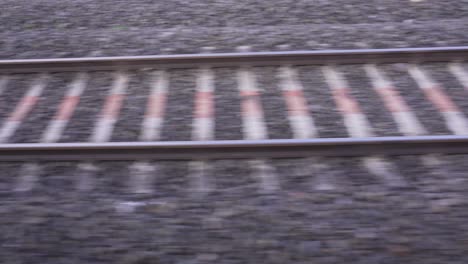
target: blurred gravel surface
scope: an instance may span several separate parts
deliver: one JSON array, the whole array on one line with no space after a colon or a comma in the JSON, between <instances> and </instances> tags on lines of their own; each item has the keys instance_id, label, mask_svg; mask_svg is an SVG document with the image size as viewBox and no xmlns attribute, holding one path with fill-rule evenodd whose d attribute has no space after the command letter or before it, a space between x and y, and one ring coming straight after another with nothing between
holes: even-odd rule
<instances>
[{"instance_id":1,"label":"blurred gravel surface","mask_svg":"<svg viewBox=\"0 0 468 264\"><path fill-rule=\"evenodd\" d=\"M254 195L258 189L258 182L250 173L248 162L242 160L238 161L221 160L214 163L215 173L215 180L216 192L219 192L221 196L225 195L228 200L236 200L228 198L231 196L236 197L242 193L249 195Z\"/></svg>"},{"instance_id":2,"label":"blurred gravel surface","mask_svg":"<svg viewBox=\"0 0 468 264\"><path fill-rule=\"evenodd\" d=\"M11 198L12 194L11 190L15 182L15 178L17 178L17 175L19 171L20 164L18 163L0 163L0 167L2 171L6 171L5 172L1 178L0 176L0 193L1 197L5 198L5 201L8 201L8 198Z\"/></svg>"},{"instance_id":3,"label":"blurred gravel surface","mask_svg":"<svg viewBox=\"0 0 468 264\"><path fill-rule=\"evenodd\" d=\"M215 78L214 105L215 123L215 139L224 140L239 140L243 138L242 130L241 103L236 75L236 68L219 68L214 70Z\"/></svg>"},{"instance_id":4,"label":"blurred gravel surface","mask_svg":"<svg viewBox=\"0 0 468 264\"><path fill-rule=\"evenodd\" d=\"M193 69L187 70L173 70L169 72L169 84L165 114L161 136L161 140L191 140L194 103L196 84L196 71Z\"/></svg>"},{"instance_id":5,"label":"blurred gravel surface","mask_svg":"<svg viewBox=\"0 0 468 264\"><path fill-rule=\"evenodd\" d=\"M94 28L174 27L181 26L232 27L310 24L342 24L373 23L411 21L426 21L463 18L468 10L466 1L426 1L416 2L400 0L390 2L382 0L370 1L355 0L321 1L304 1L277 0L267 2L255 0L242 0L235 3L223 0L216 0L205 3L179 0L173 1L114 1L108 0L96 2L88 0L68 1L47 0L33 3L25 0L15 1L8 0L4 2L4 8L0 20L4 27L3 31L18 31L26 29L49 29Z\"/></svg>"},{"instance_id":6,"label":"blurred gravel surface","mask_svg":"<svg viewBox=\"0 0 468 264\"><path fill-rule=\"evenodd\" d=\"M407 187L394 189L381 183L366 171L359 159L298 160L294 159L271 160L283 187L276 194L264 196L258 192L258 181L252 174L246 161L223 160L211 163L214 167L213 181L217 188L203 199L192 199L187 187L189 172L186 162L169 162L153 163L158 166L153 195L138 198L129 194L126 184L131 176L130 162L103 162L94 164L100 168L95 175L95 188L88 192L76 192L73 176L77 163L40 163L39 180L32 192L13 193L7 189L15 184L14 178L18 175L18 163L2 163L2 197L0 224L5 227L0 238L0 257L9 263L28 263L38 261L49 263L230 263L253 263L259 261L270 263L332 263L352 260L357 263L368 263L377 259L384 263L418 263L422 258L431 263L461 263L466 252L464 235L466 231L466 183L464 176L466 155L437 156L432 160L419 156L388 157L389 162L395 163L408 183ZM316 189L320 170L333 176L334 189ZM307 169L311 164L320 166L314 172Z\"/></svg>"},{"instance_id":7,"label":"blurred gravel surface","mask_svg":"<svg viewBox=\"0 0 468 264\"><path fill-rule=\"evenodd\" d=\"M76 27L68 29L58 29L53 27L0 32L0 58L40 58L138 55L200 53L203 47L214 47L214 52L235 52L238 46L250 45L252 51L268 51L286 48L292 50L386 48L411 47L457 46L466 45L467 39L466 34L468 24L465 18L455 19L424 21L417 21L409 19L403 22L368 23L352 24L323 24L267 25L263 26L247 25L240 27L230 27L178 26L166 28L150 27L118 27L89 29L85 27ZM258 21L266 18L259 16ZM181 19L175 19L180 23Z\"/></svg>"}]
</instances>

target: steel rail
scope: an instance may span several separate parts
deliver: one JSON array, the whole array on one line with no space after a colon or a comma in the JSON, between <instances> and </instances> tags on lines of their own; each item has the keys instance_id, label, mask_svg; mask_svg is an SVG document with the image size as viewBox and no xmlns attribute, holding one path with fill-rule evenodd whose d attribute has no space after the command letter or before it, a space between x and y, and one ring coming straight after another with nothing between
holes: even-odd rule
<instances>
[{"instance_id":1,"label":"steel rail","mask_svg":"<svg viewBox=\"0 0 468 264\"><path fill-rule=\"evenodd\" d=\"M297 65L351 64L374 63L411 63L432 62L465 61L468 57L468 46L459 46L457 47L400 48L392 49L369 49L335 50L295 51L259 52L219 53L139 56L103 57L40 59L0 60L0 73L49 72L76 71L109 70L124 70L140 68L187 68L208 65L215 67L222 66L252 65L252 66L289 64Z\"/></svg>"},{"instance_id":2,"label":"steel rail","mask_svg":"<svg viewBox=\"0 0 468 264\"><path fill-rule=\"evenodd\" d=\"M247 140L201 141L144 142L79 143L60 143L46 144L40 143L0 144L0 161L32 161L105 160L182 160L205 159L238 159L261 158L290 158L314 156L336 156L340 157L353 156L382 155L410 155L435 153L450 154L468 154L468 136L418 136L416 137L383 137L361 138L334 138L295 140L297 139L275 140Z\"/></svg>"}]
</instances>

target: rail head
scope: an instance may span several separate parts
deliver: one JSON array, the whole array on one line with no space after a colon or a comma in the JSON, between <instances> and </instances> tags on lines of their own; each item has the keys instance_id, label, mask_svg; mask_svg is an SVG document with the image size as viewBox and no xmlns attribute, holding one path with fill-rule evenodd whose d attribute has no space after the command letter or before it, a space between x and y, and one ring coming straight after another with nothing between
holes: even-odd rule
<instances>
[{"instance_id":1,"label":"rail head","mask_svg":"<svg viewBox=\"0 0 468 264\"><path fill-rule=\"evenodd\" d=\"M256 66L289 64L294 65L354 64L373 63L411 63L434 62L465 61L468 57L468 46L458 46L456 47L399 48L393 49L368 49L334 50L294 51L254 52L222 53L192 54L164 55L134 56L69 58L41 59L0 60L0 73L52 72L77 71L118 70L145 68L185 68L198 67L202 65L209 65L214 67L248 65Z\"/></svg>"},{"instance_id":2,"label":"rail head","mask_svg":"<svg viewBox=\"0 0 468 264\"><path fill-rule=\"evenodd\" d=\"M383 137L361 138L335 138L298 140L294 139L278 140L242 140L220 141L185 141L163 142L121 142L99 143L62 143L44 144L40 143L26 144L0 144L0 161L68 161L91 160L184 160L203 159L239 159L262 158L294 158L314 156L335 156L340 157L378 155L414 155L438 153L449 154L468 154L468 136L418 136L416 137Z\"/></svg>"}]
</instances>

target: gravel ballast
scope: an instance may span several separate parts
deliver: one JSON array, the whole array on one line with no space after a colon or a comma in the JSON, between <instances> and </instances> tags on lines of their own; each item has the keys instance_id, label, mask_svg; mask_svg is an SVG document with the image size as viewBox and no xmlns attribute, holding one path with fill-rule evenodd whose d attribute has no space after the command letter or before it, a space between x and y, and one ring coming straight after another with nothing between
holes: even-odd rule
<instances>
[{"instance_id":1,"label":"gravel ballast","mask_svg":"<svg viewBox=\"0 0 468 264\"><path fill-rule=\"evenodd\" d=\"M235 3L223 0L218 0L207 3L180 0L172 1L112 1L108 0L96 2L88 0L72 1L49 0L33 3L25 0L17 1L5 1L4 11L0 17L0 21L4 27L3 31L18 31L26 29L47 29L96 28L175 27L179 26L230 27L281 25L314 24L344 24L398 22L407 20L416 21L425 21L464 18L468 9L465 1L449 1L437 2L427 1L415 2L403 0L389 2L385 1L340 0L336 1L305 1L278 0L267 2L252 0L243 0Z\"/></svg>"},{"instance_id":2,"label":"gravel ballast","mask_svg":"<svg viewBox=\"0 0 468 264\"><path fill-rule=\"evenodd\" d=\"M203 47L214 47L214 52L235 52L238 46L251 46L251 51L267 51L287 48L291 50L386 48L421 47L454 46L466 45L467 37L463 32L467 32L467 25L466 18L423 22L415 21L379 23L371 24L333 24L285 25L257 27L248 25L244 27L217 27L213 28L198 26L191 27L181 26L170 28L100 28L96 29L74 28L63 30L50 28L37 30L30 30L6 32L0 32L0 58L5 59L69 57L115 56L196 53L202 52Z\"/></svg>"},{"instance_id":3,"label":"gravel ballast","mask_svg":"<svg viewBox=\"0 0 468 264\"><path fill-rule=\"evenodd\" d=\"M167 100L164 120L161 133L161 140L191 140L192 130L192 126L194 111L194 98L196 87L196 71L193 69L187 70L173 70L169 72L169 84L167 96Z\"/></svg>"},{"instance_id":4,"label":"gravel ballast","mask_svg":"<svg viewBox=\"0 0 468 264\"><path fill-rule=\"evenodd\" d=\"M436 174L437 166L428 166L420 162L421 156L397 157L388 160L398 165L410 187L395 189L379 182L363 168L359 159L334 158L319 162L327 165L334 174L336 189L318 190L315 185L316 173L290 172L288 168L306 166L314 163L291 159L270 161L281 181L281 188L273 197L259 194L258 181L252 175L247 162L227 160L212 163L216 190L203 199L191 199L188 187L189 170L186 162L160 162L153 195L138 199L129 195L126 183L131 174L128 162L109 162L97 163L96 184L92 191L78 193L73 187L71 176L77 163L41 163L39 180L32 192L14 194L15 201L5 200L0 207L3 216L0 220L4 227L0 255L4 261L22 263L40 260L49 263L142 263L158 261L164 263L249 263L266 260L270 263L304 263L308 262L323 263L352 260L358 263L367 263L376 259L386 263L406 262L415 263L423 259L429 262L461 263L466 250L463 246L466 214L466 180L463 188L450 189L454 184L440 179L463 180L464 155L438 157L449 165L448 175ZM4 178L14 178L19 168L16 163L1 163ZM438 181L440 189L434 188L428 181ZM11 186L15 181L9 181L4 183Z\"/></svg>"},{"instance_id":5,"label":"gravel ballast","mask_svg":"<svg viewBox=\"0 0 468 264\"><path fill-rule=\"evenodd\" d=\"M222 140L239 140L243 138L242 129L241 102L238 86L238 81L236 77L236 68L219 68L214 70L215 78L214 105L214 115L215 124L214 131L215 139Z\"/></svg>"}]
</instances>

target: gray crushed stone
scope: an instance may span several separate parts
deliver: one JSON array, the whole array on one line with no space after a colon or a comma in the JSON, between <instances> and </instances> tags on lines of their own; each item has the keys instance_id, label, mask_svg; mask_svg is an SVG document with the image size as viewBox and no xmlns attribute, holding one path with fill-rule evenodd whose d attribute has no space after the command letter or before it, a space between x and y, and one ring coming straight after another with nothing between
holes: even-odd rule
<instances>
[{"instance_id":1,"label":"gray crushed stone","mask_svg":"<svg viewBox=\"0 0 468 264\"><path fill-rule=\"evenodd\" d=\"M117 197L128 192L128 183L131 176L129 169L130 162L122 162L105 161L99 162L92 163L99 168L96 172L91 175L92 177L93 195L96 195L97 197L110 198Z\"/></svg>"},{"instance_id":2,"label":"gray crushed stone","mask_svg":"<svg viewBox=\"0 0 468 264\"><path fill-rule=\"evenodd\" d=\"M180 26L169 28L156 28L152 27L140 28L107 28L89 29L85 28L57 29L50 28L37 30L32 29L22 31L0 32L0 57L6 59L66 57L112 56L166 54L200 53L202 48L208 46L216 48L213 52L235 52L238 46L250 45L252 51L267 51L276 50L280 47L287 47L291 50L327 49L386 48L410 47L461 46L466 44L467 38L465 34L467 27L466 19L450 19L434 21L417 21L353 24L308 24L267 26L222 27Z\"/></svg>"},{"instance_id":3,"label":"gray crushed stone","mask_svg":"<svg viewBox=\"0 0 468 264\"><path fill-rule=\"evenodd\" d=\"M364 166L363 160L359 158L353 158L339 158L335 159L335 164L341 169L338 171L347 171L343 176L348 183L348 184L354 188L358 188L359 190L363 186L370 186L378 184L379 186L385 185L378 176L371 174Z\"/></svg>"},{"instance_id":4,"label":"gray crushed stone","mask_svg":"<svg viewBox=\"0 0 468 264\"><path fill-rule=\"evenodd\" d=\"M293 192L300 192L298 191L306 192L313 189L313 185L317 183L315 178L319 176L312 166L308 166L310 162L314 162L305 158L303 159L279 159L275 161L274 166L276 171L280 177L280 181L282 188L288 191Z\"/></svg>"},{"instance_id":5,"label":"gray crushed stone","mask_svg":"<svg viewBox=\"0 0 468 264\"><path fill-rule=\"evenodd\" d=\"M14 186L15 182L15 178L16 178L19 171L19 168L21 164L16 162L8 162L10 163L2 162L4 163L0 163L0 168L2 169L3 173L2 172L2 177L0 177L0 194L3 199L6 199L3 201L5 201L12 196L12 186Z\"/></svg>"},{"instance_id":6,"label":"gray crushed stone","mask_svg":"<svg viewBox=\"0 0 468 264\"><path fill-rule=\"evenodd\" d=\"M418 163L419 156L389 157L412 183L411 188L393 189L380 183L362 167L359 159L337 158L315 161L329 166L339 188L332 191L314 190L316 175L298 168L310 164L296 159L271 160L280 179L282 188L274 198L258 194L258 181L252 177L247 161L226 160L213 162L215 189L207 199L191 199L187 191L188 167L186 162L157 162L159 168L155 183L155 195L137 199L126 194L125 179L131 175L128 162L97 162L98 169L96 190L78 194L71 183L76 163L41 163L40 180L34 191L15 195L14 200L6 199L0 206L2 226L8 226L2 231L0 257L10 263L29 263L39 259L48 263L149 263L153 262L172 263L248 263L266 260L270 263L305 263L309 262L326 263L351 260L360 263L377 260L387 263L401 262L414 263L428 257L432 260L454 263L467 252L463 244L466 228L466 180L463 189L446 189L452 183L439 180L453 178L463 179L466 155L441 156L445 163L440 169L449 169L446 174L426 174L438 168ZM1 163L3 178L16 178L19 163ZM439 194L433 184L422 184L429 177L434 182L439 181Z\"/></svg>"},{"instance_id":7,"label":"gray crushed stone","mask_svg":"<svg viewBox=\"0 0 468 264\"><path fill-rule=\"evenodd\" d=\"M464 190L467 186L468 182L463 176L466 172L466 166L465 162L466 162L467 155L463 154L458 155L446 155L441 157L442 163L441 165L432 165L432 170L437 174L438 178L443 184L451 192L455 192L464 194ZM433 187L434 191L432 192L437 192L437 188ZM450 176L454 174L456 176Z\"/></svg>"},{"instance_id":8,"label":"gray crushed stone","mask_svg":"<svg viewBox=\"0 0 468 264\"><path fill-rule=\"evenodd\" d=\"M166 104L166 109L161 134L161 140L191 140L192 130L194 98L196 86L196 71L192 69L174 70L169 71L169 85Z\"/></svg>"},{"instance_id":9,"label":"gray crushed stone","mask_svg":"<svg viewBox=\"0 0 468 264\"><path fill-rule=\"evenodd\" d=\"M87 28L108 28L125 29L147 27L159 28L184 26L227 27L282 25L313 24L346 24L395 22L404 21L413 22L463 18L468 10L465 1L422 2L414 2L402 0L394 1L376 1L370 2L359 0L348 1L344 0L334 1L301 1L279 0L268 2L249 0L244 0L234 3L222 0L218 0L207 3L180 0L155 2L151 1L105 1L95 2L87 0L75 1L64 1L50 0L34 3L24 0L19 1L5 1L5 7L0 19L4 27L3 31L18 31L28 29L33 30L53 28L58 29Z\"/></svg>"},{"instance_id":10,"label":"gray crushed stone","mask_svg":"<svg viewBox=\"0 0 468 264\"><path fill-rule=\"evenodd\" d=\"M231 195L235 196L241 194L239 193L254 194L258 189L257 182L255 178L250 175L248 162L240 160L238 161L221 160L219 161L215 161L213 166L215 171L214 175L216 175L214 183L216 187L214 191L222 196L225 195L228 197ZM233 177L231 175L237 175Z\"/></svg>"},{"instance_id":11,"label":"gray crushed stone","mask_svg":"<svg viewBox=\"0 0 468 264\"><path fill-rule=\"evenodd\" d=\"M405 176L405 180L409 188L419 188L420 185L427 186L441 180L437 178L437 173L431 171L431 167L424 164L423 158L420 156L405 156L403 157L394 157L393 159L396 165L401 168L405 168L400 172ZM425 184L429 182L431 184Z\"/></svg>"},{"instance_id":12,"label":"gray crushed stone","mask_svg":"<svg viewBox=\"0 0 468 264\"><path fill-rule=\"evenodd\" d=\"M188 184L189 180L187 175L189 174L188 163L186 162L166 161L168 162L157 162L156 164L158 168L155 179L155 184L156 196L165 199L175 199L178 197L186 197L188 189Z\"/></svg>"},{"instance_id":13,"label":"gray crushed stone","mask_svg":"<svg viewBox=\"0 0 468 264\"><path fill-rule=\"evenodd\" d=\"M236 75L236 68L214 68L215 80L214 103L215 124L214 133L215 139L224 140L239 140L243 138L242 129L241 102Z\"/></svg>"}]
</instances>

